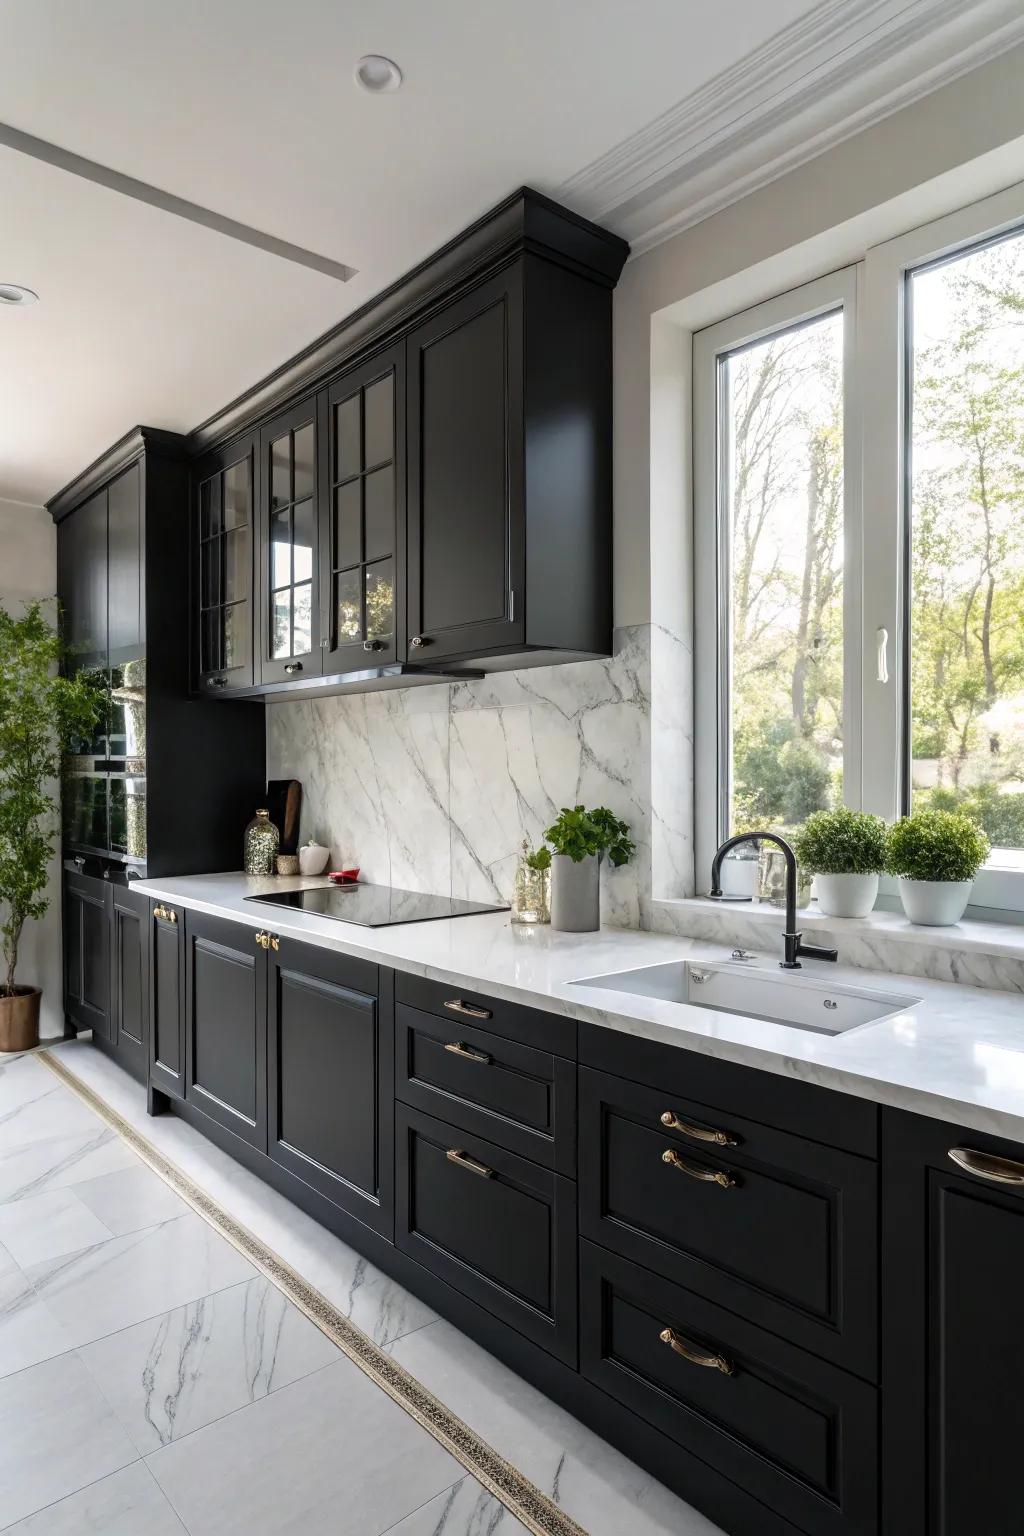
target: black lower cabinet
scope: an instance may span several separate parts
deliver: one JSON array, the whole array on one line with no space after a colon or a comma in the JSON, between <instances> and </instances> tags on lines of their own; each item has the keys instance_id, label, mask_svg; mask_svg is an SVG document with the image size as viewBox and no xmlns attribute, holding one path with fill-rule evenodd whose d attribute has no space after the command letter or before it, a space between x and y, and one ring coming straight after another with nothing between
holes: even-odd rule
<instances>
[{"instance_id":1,"label":"black lower cabinet","mask_svg":"<svg viewBox=\"0 0 1024 1536\"><path fill-rule=\"evenodd\" d=\"M259 941L268 936L234 922L190 911L186 912L185 1019L186 1097L209 1117L262 1152L267 1148L266 1032L267 975L266 952Z\"/></svg>"},{"instance_id":2,"label":"black lower cabinet","mask_svg":"<svg viewBox=\"0 0 1024 1536\"><path fill-rule=\"evenodd\" d=\"M877 1390L763 1330L758 1326L585 1241L581 1243L580 1349L582 1374L688 1452L734 1482L803 1532L869 1532L877 1530Z\"/></svg>"},{"instance_id":3,"label":"black lower cabinet","mask_svg":"<svg viewBox=\"0 0 1024 1536\"><path fill-rule=\"evenodd\" d=\"M396 1107L396 1244L480 1305L563 1360L576 1363L576 1190L573 1182L459 1128L398 1103Z\"/></svg>"},{"instance_id":4,"label":"black lower cabinet","mask_svg":"<svg viewBox=\"0 0 1024 1536\"><path fill-rule=\"evenodd\" d=\"M111 975L110 952L110 924L112 889L108 882L89 875L66 872L64 878L64 994L66 1019L73 1030L89 1030L107 1045L113 1044L110 998Z\"/></svg>"},{"instance_id":5,"label":"black lower cabinet","mask_svg":"<svg viewBox=\"0 0 1024 1536\"><path fill-rule=\"evenodd\" d=\"M149 939L150 903L148 898L132 890L131 886L113 886L111 894L111 1037L118 1060L142 1082L147 1082L149 1067L150 1000L149 995Z\"/></svg>"},{"instance_id":6,"label":"black lower cabinet","mask_svg":"<svg viewBox=\"0 0 1024 1536\"><path fill-rule=\"evenodd\" d=\"M905 1536L1008 1536L1023 1529L1020 1463L1024 1335L1020 1322L1024 1277L1024 1148L929 1119L887 1110L882 1117L886 1204L883 1231L883 1334L884 1468L883 1530Z\"/></svg>"},{"instance_id":7,"label":"black lower cabinet","mask_svg":"<svg viewBox=\"0 0 1024 1536\"><path fill-rule=\"evenodd\" d=\"M393 1021L390 985L382 996L377 965L281 937L268 956L268 1153L273 1160L376 1231L393 1235Z\"/></svg>"},{"instance_id":8,"label":"black lower cabinet","mask_svg":"<svg viewBox=\"0 0 1024 1536\"><path fill-rule=\"evenodd\" d=\"M150 1086L178 1099L185 1098L184 996L185 992L184 959L185 925L183 908L175 908L164 902L150 902L149 985L150 1011Z\"/></svg>"}]
</instances>

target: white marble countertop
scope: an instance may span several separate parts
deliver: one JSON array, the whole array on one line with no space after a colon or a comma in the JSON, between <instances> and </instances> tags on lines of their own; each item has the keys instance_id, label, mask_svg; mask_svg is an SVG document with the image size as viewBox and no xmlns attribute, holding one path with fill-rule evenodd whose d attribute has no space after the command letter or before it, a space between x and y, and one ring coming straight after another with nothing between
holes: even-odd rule
<instances>
[{"instance_id":1,"label":"white marble countertop","mask_svg":"<svg viewBox=\"0 0 1024 1536\"><path fill-rule=\"evenodd\" d=\"M886 1020L833 1037L687 1005L572 985L579 978L685 958L726 960L730 951L720 943L614 929L579 936L512 924L507 912L373 929L247 901L245 897L326 883L299 877L256 878L230 874L153 879L132 884L139 893L486 994L819 1085L1024 1142L1024 1000L1017 994L819 962L804 962L805 972L846 986L904 994L911 1006ZM777 955L767 943L757 962L776 976Z\"/></svg>"}]
</instances>

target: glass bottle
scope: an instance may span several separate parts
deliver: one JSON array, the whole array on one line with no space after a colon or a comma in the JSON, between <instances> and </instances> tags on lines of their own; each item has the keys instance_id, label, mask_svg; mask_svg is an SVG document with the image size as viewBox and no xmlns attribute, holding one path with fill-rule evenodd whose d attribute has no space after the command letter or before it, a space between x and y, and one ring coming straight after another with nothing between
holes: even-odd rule
<instances>
[{"instance_id":1,"label":"glass bottle","mask_svg":"<svg viewBox=\"0 0 1024 1536\"><path fill-rule=\"evenodd\" d=\"M533 868L528 861L529 848L525 842L517 864L512 905L512 921L525 924L542 924L550 922L550 868Z\"/></svg>"},{"instance_id":2,"label":"glass bottle","mask_svg":"<svg viewBox=\"0 0 1024 1536\"><path fill-rule=\"evenodd\" d=\"M275 868L275 862L280 840L279 830L269 819L269 809L259 809L246 828L244 843L244 870L247 875L273 875Z\"/></svg>"}]
</instances>

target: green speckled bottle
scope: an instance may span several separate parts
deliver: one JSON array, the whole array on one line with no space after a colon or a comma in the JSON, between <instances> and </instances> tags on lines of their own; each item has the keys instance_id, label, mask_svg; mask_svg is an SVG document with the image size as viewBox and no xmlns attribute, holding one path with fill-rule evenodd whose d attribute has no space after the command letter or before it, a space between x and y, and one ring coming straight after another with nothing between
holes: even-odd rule
<instances>
[{"instance_id":1,"label":"green speckled bottle","mask_svg":"<svg viewBox=\"0 0 1024 1536\"><path fill-rule=\"evenodd\" d=\"M269 818L269 810L260 808L246 828L244 844L244 870L247 875L273 875L275 868L275 861L280 841L279 831Z\"/></svg>"}]
</instances>

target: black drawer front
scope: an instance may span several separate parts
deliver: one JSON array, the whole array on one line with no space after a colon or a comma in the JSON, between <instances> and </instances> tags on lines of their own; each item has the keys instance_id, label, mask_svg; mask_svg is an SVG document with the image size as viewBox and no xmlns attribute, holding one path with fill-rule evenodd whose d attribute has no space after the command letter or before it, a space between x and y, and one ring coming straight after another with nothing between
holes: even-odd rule
<instances>
[{"instance_id":1,"label":"black drawer front","mask_svg":"<svg viewBox=\"0 0 1024 1536\"><path fill-rule=\"evenodd\" d=\"M579 1024L579 1062L584 1065L708 1106L725 1106L752 1121L877 1160L879 1135L879 1108L877 1104L772 1073L715 1059L695 1051L588 1024Z\"/></svg>"},{"instance_id":2,"label":"black drawer front","mask_svg":"<svg viewBox=\"0 0 1024 1536\"><path fill-rule=\"evenodd\" d=\"M570 1364L576 1363L576 1257L575 1184L487 1141L400 1104L396 1106L396 1244L483 1307Z\"/></svg>"},{"instance_id":3,"label":"black drawer front","mask_svg":"<svg viewBox=\"0 0 1024 1536\"><path fill-rule=\"evenodd\" d=\"M877 1390L856 1378L766 1334L755 1325L584 1241L581 1245L580 1349L582 1374L651 1424L811 1536L845 1532L866 1536L877 1529Z\"/></svg>"},{"instance_id":4,"label":"black drawer front","mask_svg":"<svg viewBox=\"0 0 1024 1536\"><path fill-rule=\"evenodd\" d=\"M873 1380L877 1378L877 1164L653 1089L583 1068L580 1072L580 1224L584 1235L741 1313L761 1326ZM702 1138L721 1135L730 1145Z\"/></svg>"},{"instance_id":5,"label":"black drawer front","mask_svg":"<svg viewBox=\"0 0 1024 1536\"><path fill-rule=\"evenodd\" d=\"M396 1011L396 1096L406 1103L456 1122L459 1126L570 1177L575 1177L575 1122L576 1068L570 1061L515 1043L451 1016L451 1021L399 1004Z\"/></svg>"},{"instance_id":6,"label":"black drawer front","mask_svg":"<svg viewBox=\"0 0 1024 1536\"><path fill-rule=\"evenodd\" d=\"M455 983L435 982L399 971L396 975L396 1001L460 1024L464 1023L535 1048L576 1061L577 1021L556 1014L543 1012L467 990Z\"/></svg>"}]
</instances>

